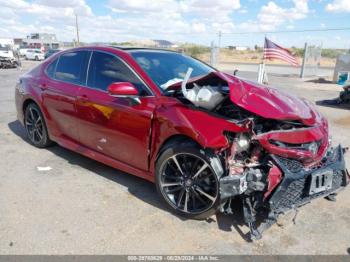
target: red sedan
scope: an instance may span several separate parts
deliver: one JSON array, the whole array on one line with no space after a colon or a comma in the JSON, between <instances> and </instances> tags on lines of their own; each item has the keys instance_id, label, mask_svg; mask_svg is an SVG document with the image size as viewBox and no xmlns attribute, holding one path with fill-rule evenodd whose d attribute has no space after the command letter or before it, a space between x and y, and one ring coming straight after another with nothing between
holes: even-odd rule
<instances>
[{"instance_id":1,"label":"red sedan","mask_svg":"<svg viewBox=\"0 0 350 262\"><path fill-rule=\"evenodd\" d=\"M335 193L347 185L349 180L343 157L344 149L340 146L334 148L330 145L327 121L311 103L268 87L259 85L219 71L193 58L171 51L144 49L122 49L114 47L84 47L58 52L21 77L16 88L16 102L18 118L25 128L31 143L40 148L50 146L55 142L64 147L131 174L144 178L155 183L160 196L169 208L180 215L197 219L203 219L219 211L228 213L232 210L231 200L235 198L242 201L244 218L251 231L251 238L261 238L261 232L274 223L279 215L304 204L317 197L334 197Z\"/></svg>"}]
</instances>

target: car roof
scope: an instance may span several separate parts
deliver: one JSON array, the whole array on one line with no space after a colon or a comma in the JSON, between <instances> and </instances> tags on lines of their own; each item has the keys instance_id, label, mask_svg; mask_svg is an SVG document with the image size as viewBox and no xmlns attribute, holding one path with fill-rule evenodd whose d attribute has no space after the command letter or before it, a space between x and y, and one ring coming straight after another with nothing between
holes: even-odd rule
<instances>
[{"instance_id":1,"label":"car roof","mask_svg":"<svg viewBox=\"0 0 350 262\"><path fill-rule=\"evenodd\" d=\"M65 50L58 50L61 51L67 51L82 50L101 49L101 48L106 49L112 49L127 53L129 54L135 52L139 52L139 51L143 52L162 53L175 53L179 54L179 52L172 50L157 48L134 47L125 47L110 45L86 45L88 46L84 46L72 48Z\"/></svg>"},{"instance_id":2,"label":"car roof","mask_svg":"<svg viewBox=\"0 0 350 262\"><path fill-rule=\"evenodd\" d=\"M180 53L174 50L165 49L161 48L155 48L137 47L129 47L115 46L111 45L107 47L110 47L122 50L130 53L135 52L141 51L144 52L163 52Z\"/></svg>"}]
</instances>

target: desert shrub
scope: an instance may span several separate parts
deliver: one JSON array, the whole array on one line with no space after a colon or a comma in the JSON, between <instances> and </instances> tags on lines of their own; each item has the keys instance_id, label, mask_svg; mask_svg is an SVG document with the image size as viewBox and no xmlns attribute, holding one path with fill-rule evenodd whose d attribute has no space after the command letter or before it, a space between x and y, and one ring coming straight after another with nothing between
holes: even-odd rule
<instances>
[{"instance_id":1,"label":"desert shrub","mask_svg":"<svg viewBox=\"0 0 350 262\"><path fill-rule=\"evenodd\" d=\"M336 58L337 58L337 56L341 54L345 54L346 52L346 50L342 49L322 49L321 55L323 56L321 57Z\"/></svg>"},{"instance_id":2,"label":"desert shrub","mask_svg":"<svg viewBox=\"0 0 350 262\"><path fill-rule=\"evenodd\" d=\"M197 45L185 45L181 46L181 48L187 55L192 56L198 58L203 54L208 53L210 52L210 48L205 46Z\"/></svg>"}]
</instances>

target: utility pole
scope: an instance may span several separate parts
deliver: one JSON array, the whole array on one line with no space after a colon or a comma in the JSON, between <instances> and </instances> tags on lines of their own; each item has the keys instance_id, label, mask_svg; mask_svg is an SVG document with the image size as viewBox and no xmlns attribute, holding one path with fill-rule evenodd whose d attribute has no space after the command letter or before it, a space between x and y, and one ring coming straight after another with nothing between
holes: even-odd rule
<instances>
[{"instance_id":1,"label":"utility pole","mask_svg":"<svg viewBox=\"0 0 350 262\"><path fill-rule=\"evenodd\" d=\"M300 78L303 78L304 77L305 69L307 53L307 43L305 43L304 47L304 51L302 65L300 73Z\"/></svg>"},{"instance_id":2,"label":"utility pole","mask_svg":"<svg viewBox=\"0 0 350 262\"><path fill-rule=\"evenodd\" d=\"M216 58L217 57L215 61L216 64L219 64L220 60L219 57L220 55L221 41L222 34L221 29L218 33L218 38L219 36L218 42L218 46L216 54Z\"/></svg>"},{"instance_id":3,"label":"utility pole","mask_svg":"<svg viewBox=\"0 0 350 262\"><path fill-rule=\"evenodd\" d=\"M77 42L77 46L79 46L80 45L79 34L78 19L78 17L76 13L75 16L75 20L76 30Z\"/></svg>"},{"instance_id":4,"label":"utility pole","mask_svg":"<svg viewBox=\"0 0 350 262\"><path fill-rule=\"evenodd\" d=\"M218 33L218 38L219 36L218 43L218 47L220 50L221 46L221 40L222 34L221 29Z\"/></svg>"}]
</instances>

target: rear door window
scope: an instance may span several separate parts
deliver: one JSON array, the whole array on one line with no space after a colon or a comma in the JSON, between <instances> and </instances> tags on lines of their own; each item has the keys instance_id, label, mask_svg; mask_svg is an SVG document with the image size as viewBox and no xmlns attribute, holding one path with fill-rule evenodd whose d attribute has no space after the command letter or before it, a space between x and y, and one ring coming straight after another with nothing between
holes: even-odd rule
<instances>
[{"instance_id":1,"label":"rear door window","mask_svg":"<svg viewBox=\"0 0 350 262\"><path fill-rule=\"evenodd\" d=\"M58 62L54 76L55 79L75 84L81 85L85 85L86 81L86 76L87 66L89 58L90 52L88 51L78 51L66 53L60 56Z\"/></svg>"},{"instance_id":2,"label":"rear door window","mask_svg":"<svg viewBox=\"0 0 350 262\"><path fill-rule=\"evenodd\" d=\"M115 56L111 54L100 52L93 52L90 62L87 85L93 88L106 91L108 87L111 83L118 82L129 82L133 84L138 90L140 95L149 95L147 89L143 83L135 73L120 59Z\"/></svg>"}]
</instances>

